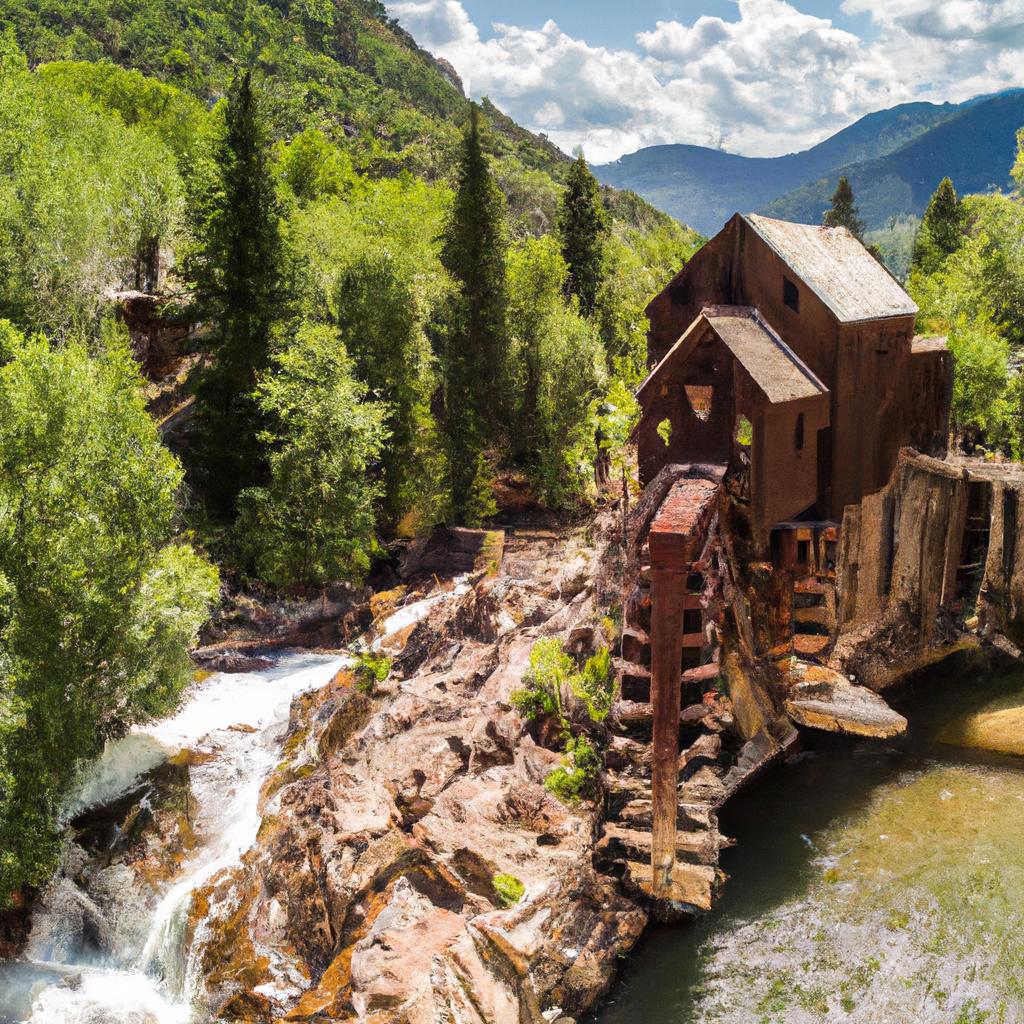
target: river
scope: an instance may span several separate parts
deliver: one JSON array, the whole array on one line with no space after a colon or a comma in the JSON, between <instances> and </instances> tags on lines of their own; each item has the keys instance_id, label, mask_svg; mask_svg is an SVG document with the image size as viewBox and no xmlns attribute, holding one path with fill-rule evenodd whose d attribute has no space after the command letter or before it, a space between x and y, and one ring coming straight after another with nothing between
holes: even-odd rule
<instances>
[{"instance_id":1,"label":"river","mask_svg":"<svg viewBox=\"0 0 1024 1024\"><path fill-rule=\"evenodd\" d=\"M282 756L282 743L294 697L325 685L350 658L297 652L276 656L270 667L257 672L211 675L190 686L176 715L132 729L127 736L108 745L101 756L82 773L64 808L65 820L131 792L145 774L185 750L195 756L189 772L190 794L197 811L191 823L199 842L177 876L161 888L151 910L123 900L113 915L94 906L87 895L64 879L51 906L35 912L25 961L0 965L0 1024L197 1024L210 1018L202 1007L199 961L207 935L203 920L187 942L187 921L195 893L239 860L254 843L261 822L260 791ZM457 578L453 587L401 606L375 628L373 647L423 618L437 603L453 600L468 589L464 578ZM107 954L84 951L74 924L84 902L94 919L108 918Z\"/></svg>"},{"instance_id":2,"label":"river","mask_svg":"<svg viewBox=\"0 0 1024 1024\"><path fill-rule=\"evenodd\" d=\"M796 763L775 770L733 800L722 813L722 831L738 840L738 846L723 853L722 866L731 876L717 910L692 926L651 929L628 961L597 1020L601 1024L800 1024L827 1021L867 1024L1016 1024L1024 1019L1024 759L943 742L978 730L965 729L977 712L1024 703L1024 669L987 672L975 660L960 657L919 677L899 705L911 722L909 736L895 744L818 736Z\"/></svg>"}]
</instances>

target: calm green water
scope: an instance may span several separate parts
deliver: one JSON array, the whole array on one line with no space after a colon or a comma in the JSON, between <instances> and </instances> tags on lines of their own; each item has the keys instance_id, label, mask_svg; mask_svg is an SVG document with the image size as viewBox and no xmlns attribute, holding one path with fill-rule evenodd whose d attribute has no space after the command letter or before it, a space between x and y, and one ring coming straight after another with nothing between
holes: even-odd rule
<instances>
[{"instance_id":1,"label":"calm green water","mask_svg":"<svg viewBox=\"0 0 1024 1024\"><path fill-rule=\"evenodd\" d=\"M723 853L722 864L731 877L717 911L694 926L652 929L628 961L598 1018L599 1024L801 1024L824 1021L857 1024L1012 1024L1024 1021L1024 759L949 746L935 738L966 714L1018 694L1024 704L1024 670L994 674L968 659L952 661L916 681L901 708L911 720L911 736L897 744L823 737L799 763L776 770L734 801L722 815L722 831L740 840L737 847Z\"/></svg>"}]
</instances>

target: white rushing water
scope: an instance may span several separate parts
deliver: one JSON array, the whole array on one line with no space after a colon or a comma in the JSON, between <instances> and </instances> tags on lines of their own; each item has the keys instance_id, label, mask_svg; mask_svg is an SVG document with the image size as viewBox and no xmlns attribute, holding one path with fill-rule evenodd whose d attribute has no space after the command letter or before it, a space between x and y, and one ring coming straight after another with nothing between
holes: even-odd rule
<instances>
[{"instance_id":1,"label":"white rushing water","mask_svg":"<svg viewBox=\"0 0 1024 1024\"><path fill-rule=\"evenodd\" d=\"M205 928L197 928L190 951L183 946L192 895L224 870L236 864L255 841L260 826L259 793L281 755L281 745L293 697L326 684L348 658L291 653L277 659L272 667L253 673L214 674L192 688L175 716L135 730L108 746L100 758L83 773L67 800L63 819L70 820L83 810L105 804L130 791L145 774L184 749L198 755L190 766L189 782L198 846L176 879L162 892L137 948L111 963L46 963L42 951L54 949L47 931L58 923L37 912L27 954L35 964L0 966L0 1024L11 1020L34 1024L196 1024L204 1018L194 1005L201 984L198 967ZM404 605L377 626L375 648L385 638L423 619L433 608L466 592L469 584L459 577L454 588ZM5 988L14 989L16 976L24 990L25 967L37 972L29 977L29 1017L5 1008Z\"/></svg>"},{"instance_id":2,"label":"white rushing water","mask_svg":"<svg viewBox=\"0 0 1024 1024\"><path fill-rule=\"evenodd\" d=\"M186 1024L193 1020L192 996L188 982L188 954L181 948L192 894L224 869L233 866L253 844L260 824L258 796L264 782L280 758L280 746L294 696L326 684L344 663L345 658L298 654L282 656L271 668L254 673L214 674L195 687L175 716L136 730L110 746L82 777L68 802L68 818L87 806L100 805L130 790L140 777L167 758L185 749L204 755L190 769L190 791L197 810L192 823L200 844L178 878L159 898L143 944L130 962L79 968L68 983L66 966L62 978L36 992L31 1004L30 1024ZM34 932L45 933L48 921L34 921Z\"/></svg>"},{"instance_id":3,"label":"white rushing water","mask_svg":"<svg viewBox=\"0 0 1024 1024\"><path fill-rule=\"evenodd\" d=\"M382 621L375 625L376 638L372 645L373 649L380 649L382 641L424 618L436 606L461 596L471 588L467 576L457 576L454 580L453 590L443 591L399 607Z\"/></svg>"}]
</instances>

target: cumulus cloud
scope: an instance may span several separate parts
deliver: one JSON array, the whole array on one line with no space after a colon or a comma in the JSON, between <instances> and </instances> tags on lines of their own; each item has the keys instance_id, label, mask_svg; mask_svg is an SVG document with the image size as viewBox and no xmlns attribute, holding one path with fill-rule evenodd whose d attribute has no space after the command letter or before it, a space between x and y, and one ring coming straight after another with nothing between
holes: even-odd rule
<instances>
[{"instance_id":1,"label":"cumulus cloud","mask_svg":"<svg viewBox=\"0 0 1024 1024\"><path fill-rule=\"evenodd\" d=\"M535 30L499 22L485 41L459 0L396 0L389 9L425 48L451 61L474 97L486 95L522 124L547 134L567 152L581 144L590 160L600 163L647 145L677 142L716 146L751 155L774 155L807 147L868 112L912 99L958 100L974 94L1024 84L1024 64L1018 47L1024 45L1024 0L843 0L845 13L867 15L877 30L868 42L822 18L804 13L787 0L738 0L736 19L702 16L690 24L668 19L637 35L635 49L608 49L569 36L552 20Z\"/></svg>"}]
</instances>

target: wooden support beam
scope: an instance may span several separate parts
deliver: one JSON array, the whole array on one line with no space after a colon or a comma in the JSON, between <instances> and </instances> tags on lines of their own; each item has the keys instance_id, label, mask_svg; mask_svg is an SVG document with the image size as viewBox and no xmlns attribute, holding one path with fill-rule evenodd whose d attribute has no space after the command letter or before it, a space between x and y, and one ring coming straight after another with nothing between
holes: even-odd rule
<instances>
[{"instance_id":1,"label":"wooden support beam","mask_svg":"<svg viewBox=\"0 0 1024 1024\"><path fill-rule=\"evenodd\" d=\"M677 837L677 801L680 705L680 669L686 574L669 569L654 569L652 573L651 704L653 717L652 754L652 896L668 898L671 894Z\"/></svg>"}]
</instances>

